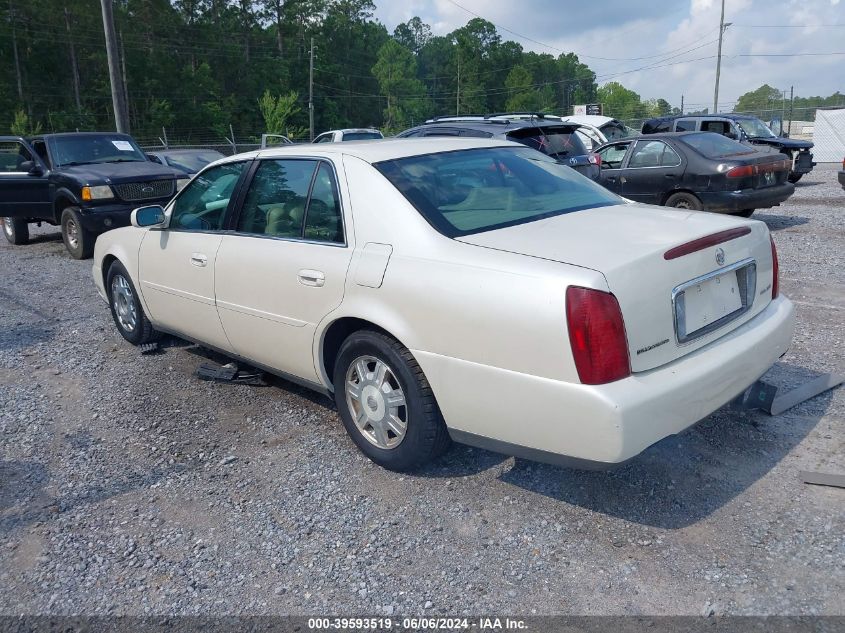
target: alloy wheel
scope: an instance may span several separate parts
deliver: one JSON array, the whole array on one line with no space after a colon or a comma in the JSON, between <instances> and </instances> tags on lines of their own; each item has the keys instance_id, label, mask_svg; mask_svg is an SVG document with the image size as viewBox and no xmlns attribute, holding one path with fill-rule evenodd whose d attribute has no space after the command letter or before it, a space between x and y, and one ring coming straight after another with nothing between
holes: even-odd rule
<instances>
[{"instance_id":1,"label":"alloy wheel","mask_svg":"<svg viewBox=\"0 0 845 633\"><path fill-rule=\"evenodd\" d=\"M121 328L130 333L134 331L137 326L138 316L137 304L132 289L124 275L118 274L112 278L111 287L112 303L117 320Z\"/></svg>"},{"instance_id":2,"label":"alloy wheel","mask_svg":"<svg viewBox=\"0 0 845 633\"><path fill-rule=\"evenodd\" d=\"M384 449L395 449L405 438L408 421L408 410L404 394L394 372L384 361L372 356L360 356L351 363L347 371L345 384L346 402L353 419L364 438L375 446Z\"/></svg>"}]
</instances>

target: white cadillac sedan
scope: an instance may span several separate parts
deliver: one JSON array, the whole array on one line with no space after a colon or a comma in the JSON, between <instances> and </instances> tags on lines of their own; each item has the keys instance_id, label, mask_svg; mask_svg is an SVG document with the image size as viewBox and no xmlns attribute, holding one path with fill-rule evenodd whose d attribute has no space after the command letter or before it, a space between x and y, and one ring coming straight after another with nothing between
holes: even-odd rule
<instances>
[{"instance_id":1,"label":"white cadillac sedan","mask_svg":"<svg viewBox=\"0 0 845 633\"><path fill-rule=\"evenodd\" d=\"M488 140L435 138L283 147L225 158L205 168L167 206L136 209L131 227L110 231L97 239L92 275L122 337L134 344L149 342L162 331L184 338L333 396L349 436L369 458L388 469L411 470L443 452L452 440L536 460L594 468L622 463L666 436L680 432L740 394L786 352L793 332L793 306L779 291L776 252L765 223L726 216L631 204L543 154L518 144Z\"/></svg>"}]
</instances>

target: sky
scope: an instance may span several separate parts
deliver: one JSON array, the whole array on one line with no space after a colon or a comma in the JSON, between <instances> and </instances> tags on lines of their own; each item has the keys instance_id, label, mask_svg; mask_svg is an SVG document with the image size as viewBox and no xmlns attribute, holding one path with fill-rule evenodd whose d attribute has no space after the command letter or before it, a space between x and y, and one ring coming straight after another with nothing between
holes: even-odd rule
<instances>
[{"instance_id":1,"label":"sky","mask_svg":"<svg viewBox=\"0 0 845 633\"><path fill-rule=\"evenodd\" d=\"M575 53L596 72L599 85L615 79L645 99L664 98L677 107L683 94L685 110L712 107L721 1L715 0L451 0L376 0L375 16L392 32L396 25L418 15L438 35L445 35L478 15L497 25L501 37L519 42L525 49L557 56L563 51ZM733 24L725 30L718 109L730 111L739 96L764 84L788 91L793 85L796 96L828 96L836 91L845 92L845 0L726 0L725 21ZM773 56L800 53L833 53L844 53L840 55Z\"/></svg>"}]
</instances>

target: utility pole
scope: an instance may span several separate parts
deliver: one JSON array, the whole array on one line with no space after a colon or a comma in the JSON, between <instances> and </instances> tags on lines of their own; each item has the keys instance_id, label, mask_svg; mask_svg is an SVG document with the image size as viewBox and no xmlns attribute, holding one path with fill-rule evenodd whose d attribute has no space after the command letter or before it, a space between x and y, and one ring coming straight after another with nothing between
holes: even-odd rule
<instances>
[{"instance_id":1,"label":"utility pole","mask_svg":"<svg viewBox=\"0 0 845 633\"><path fill-rule=\"evenodd\" d=\"M12 0L9 0L9 18L11 26L12 35L13 53L16 75L18 98L20 102L23 102L22 77L16 37L15 20L12 3Z\"/></svg>"},{"instance_id":2,"label":"utility pole","mask_svg":"<svg viewBox=\"0 0 845 633\"><path fill-rule=\"evenodd\" d=\"M113 106L115 118L116 131L120 133L129 133L129 128L125 96L122 87L119 66L119 58L117 48L117 40L115 32L113 14L113 0L101 0L101 5L106 45L108 67Z\"/></svg>"},{"instance_id":3,"label":"utility pole","mask_svg":"<svg viewBox=\"0 0 845 633\"><path fill-rule=\"evenodd\" d=\"M791 128L793 115L794 95L794 86L790 86L790 103L789 118L789 122L787 130L787 134L791 134Z\"/></svg>"},{"instance_id":4,"label":"utility pole","mask_svg":"<svg viewBox=\"0 0 845 633\"><path fill-rule=\"evenodd\" d=\"M314 61L314 38L311 36L310 45L309 83L309 99L308 103L309 115L309 122L310 140L313 141L314 137L314 117L313 94L313 83Z\"/></svg>"},{"instance_id":5,"label":"utility pole","mask_svg":"<svg viewBox=\"0 0 845 633\"><path fill-rule=\"evenodd\" d=\"M456 103L456 116L459 116L460 107L460 55L460 50L457 51L457 80Z\"/></svg>"},{"instance_id":6,"label":"utility pole","mask_svg":"<svg viewBox=\"0 0 845 633\"><path fill-rule=\"evenodd\" d=\"M79 73L75 51L75 46L71 28L70 13L65 6L64 13L69 44L70 59L72 68L72 78L75 102L77 113L81 113L80 80Z\"/></svg>"},{"instance_id":7,"label":"utility pole","mask_svg":"<svg viewBox=\"0 0 845 633\"><path fill-rule=\"evenodd\" d=\"M725 0L722 0L721 5L720 31L718 43L717 61L714 98L713 114L718 113L718 98L719 94L720 72L723 37L725 31L732 23L725 23L724 19L725 9Z\"/></svg>"},{"instance_id":8,"label":"utility pole","mask_svg":"<svg viewBox=\"0 0 845 633\"><path fill-rule=\"evenodd\" d=\"M684 115L684 95L681 96L680 109L680 114L683 115Z\"/></svg>"}]
</instances>

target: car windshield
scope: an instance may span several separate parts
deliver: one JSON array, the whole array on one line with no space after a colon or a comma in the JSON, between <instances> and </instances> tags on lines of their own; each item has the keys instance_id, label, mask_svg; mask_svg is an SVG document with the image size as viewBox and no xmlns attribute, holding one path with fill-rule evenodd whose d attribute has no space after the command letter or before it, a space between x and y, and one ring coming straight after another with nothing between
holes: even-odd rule
<instances>
[{"instance_id":1,"label":"car windshield","mask_svg":"<svg viewBox=\"0 0 845 633\"><path fill-rule=\"evenodd\" d=\"M742 129L747 136L751 138L772 138L776 136L769 127L764 124L761 120L754 118L749 119L737 119L736 122Z\"/></svg>"},{"instance_id":2,"label":"car windshield","mask_svg":"<svg viewBox=\"0 0 845 633\"><path fill-rule=\"evenodd\" d=\"M678 137L678 140L693 148L706 157L715 159L724 157L748 154L753 154L756 150L719 134L711 132L700 132L698 133L688 134Z\"/></svg>"},{"instance_id":3,"label":"car windshield","mask_svg":"<svg viewBox=\"0 0 845 633\"><path fill-rule=\"evenodd\" d=\"M380 139L384 138L380 132L344 132L342 140L345 141L369 140Z\"/></svg>"},{"instance_id":4,"label":"car windshield","mask_svg":"<svg viewBox=\"0 0 845 633\"><path fill-rule=\"evenodd\" d=\"M216 151L206 151L202 152L168 155L166 157L167 163L172 166L185 170L191 173L195 173L207 165L223 157L223 154Z\"/></svg>"},{"instance_id":5,"label":"car windshield","mask_svg":"<svg viewBox=\"0 0 845 633\"><path fill-rule=\"evenodd\" d=\"M61 166L68 166L85 164L119 162L146 162L147 158L131 137L119 134L87 135L56 136L50 140L56 165Z\"/></svg>"},{"instance_id":6,"label":"car windshield","mask_svg":"<svg viewBox=\"0 0 845 633\"><path fill-rule=\"evenodd\" d=\"M538 127L523 128L512 132L507 135L508 139L525 145L555 158L560 158L588 154L583 143L575 132L575 128Z\"/></svg>"},{"instance_id":7,"label":"car windshield","mask_svg":"<svg viewBox=\"0 0 845 633\"><path fill-rule=\"evenodd\" d=\"M517 148L481 148L416 156L377 163L376 167L415 207L435 229L450 238L497 229L582 210L620 204L620 198L572 169L534 150Z\"/></svg>"}]
</instances>

